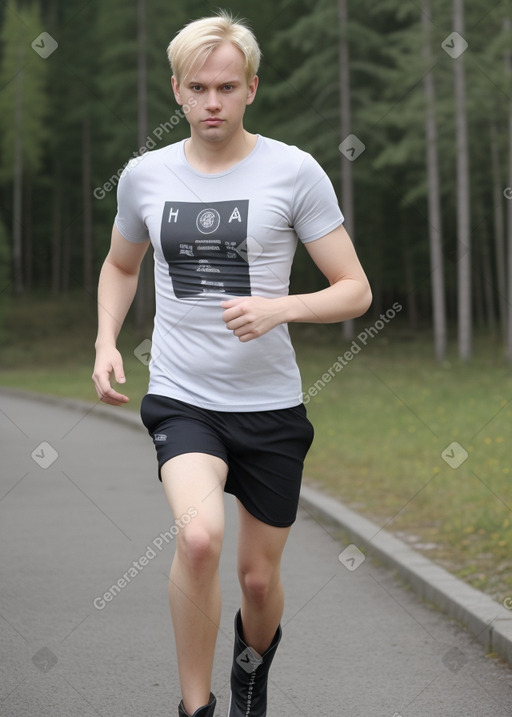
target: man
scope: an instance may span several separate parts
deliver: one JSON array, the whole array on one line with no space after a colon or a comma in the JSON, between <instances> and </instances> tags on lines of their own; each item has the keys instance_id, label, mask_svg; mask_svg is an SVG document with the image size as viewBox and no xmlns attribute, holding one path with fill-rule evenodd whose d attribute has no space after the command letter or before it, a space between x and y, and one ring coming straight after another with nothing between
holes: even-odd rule
<instances>
[{"instance_id":1,"label":"man","mask_svg":"<svg viewBox=\"0 0 512 717\"><path fill-rule=\"evenodd\" d=\"M216 701L211 689L213 659L221 611L218 568L224 529L224 490L236 496L239 515L238 574L242 591L242 606L236 617L229 717L265 717L268 671L280 639L284 600L279 563L297 509L303 462L314 435L301 399L300 378L287 328L287 322L337 322L364 314L372 300L369 285L349 239L331 182L312 157L296 148L247 132L242 124L246 107L255 100L260 52L252 31L222 11L219 15L191 22L174 39L168 48L174 96L185 112L190 126L190 138L145 155L124 173L118 188L118 207L110 248L99 279L99 323L93 379L100 400L117 406L129 399L110 385L110 376L124 384L123 361L115 342L135 293L140 264L150 241L154 247L156 306L149 388L141 407L142 418L155 443L161 480L174 516L194 514L179 534L170 576L169 593L182 694L179 716L213 717ZM305 245L312 259L326 277L330 287L311 294L288 294L290 268L298 237Z\"/></svg>"}]
</instances>

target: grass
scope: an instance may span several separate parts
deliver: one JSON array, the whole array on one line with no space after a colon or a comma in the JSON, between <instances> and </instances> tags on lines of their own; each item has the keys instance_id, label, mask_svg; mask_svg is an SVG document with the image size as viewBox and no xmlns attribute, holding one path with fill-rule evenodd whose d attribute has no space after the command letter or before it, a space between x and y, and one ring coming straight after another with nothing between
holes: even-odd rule
<instances>
[{"instance_id":1,"label":"grass","mask_svg":"<svg viewBox=\"0 0 512 717\"><path fill-rule=\"evenodd\" d=\"M456 575L500 601L512 594L512 507L510 437L512 410L512 374L500 347L484 337L478 339L474 359L465 365L458 360L454 349L442 366L434 361L429 336L415 337L391 323L365 346L361 343L340 371L336 361L352 344L341 339L339 327L291 326L302 375L309 416L315 426L315 440L306 462L305 479L394 533ZM60 301L34 297L17 301L10 310L0 348L0 385L94 401L96 397L91 380L96 309L76 296ZM132 354L140 340L127 325L119 340L127 377L126 390L132 398L129 408L137 410L147 386L147 369ZM468 455L458 468L450 467L441 454L454 442L460 445L444 454L452 464ZM357 332L374 321L360 319Z\"/></svg>"},{"instance_id":2,"label":"grass","mask_svg":"<svg viewBox=\"0 0 512 717\"><path fill-rule=\"evenodd\" d=\"M389 342L383 337L362 351L308 404L308 412L316 428L316 439L308 458L306 469L320 487L393 532L472 585L487 592L500 601L512 594L511 556L512 550L512 516L511 463L509 446L512 408L512 375L498 348L483 344L471 364L462 364L454 357L440 366L431 359L432 349L425 339L406 341L397 337ZM299 352L304 384L309 386L336 361L337 346L331 350L306 348ZM454 441L461 445L447 451L451 461L468 456L457 469L450 467L441 455Z\"/></svg>"}]
</instances>

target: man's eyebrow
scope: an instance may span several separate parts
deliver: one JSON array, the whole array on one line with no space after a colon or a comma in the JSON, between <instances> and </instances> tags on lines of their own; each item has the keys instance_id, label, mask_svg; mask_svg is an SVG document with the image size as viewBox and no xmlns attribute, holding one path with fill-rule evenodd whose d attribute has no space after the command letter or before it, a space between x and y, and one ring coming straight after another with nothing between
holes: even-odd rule
<instances>
[{"instance_id":1,"label":"man's eyebrow","mask_svg":"<svg viewBox=\"0 0 512 717\"><path fill-rule=\"evenodd\" d=\"M230 80L225 80L218 82L218 85L228 85L226 84L233 85L240 84L240 80L237 80L234 79ZM192 80L187 81L187 85L189 86L196 85L204 85L205 83L199 80L192 79Z\"/></svg>"}]
</instances>

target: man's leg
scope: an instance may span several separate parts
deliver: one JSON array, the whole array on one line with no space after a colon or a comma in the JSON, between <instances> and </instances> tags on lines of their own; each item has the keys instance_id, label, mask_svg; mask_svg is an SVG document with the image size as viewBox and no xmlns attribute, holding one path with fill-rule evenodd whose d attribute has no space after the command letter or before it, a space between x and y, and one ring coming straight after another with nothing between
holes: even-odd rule
<instances>
[{"instance_id":1,"label":"man's leg","mask_svg":"<svg viewBox=\"0 0 512 717\"><path fill-rule=\"evenodd\" d=\"M184 707L190 715L209 702L214 653L221 611L221 599L218 569L224 531L224 507L223 490L227 474L227 464L218 457L200 453L187 453L175 457L165 463L161 470L162 482L175 520L186 514L190 508L195 508L197 515L178 533L176 553L171 568L169 587L169 598L175 637L180 680Z\"/></svg>"},{"instance_id":2,"label":"man's leg","mask_svg":"<svg viewBox=\"0 0 512 717\"><path fill-rule=\"evenodd\" d=\"M283 613L284 597L280 574L281 557L290 529L273 527L255 518L239 503L238 573L242 591L242 607L235 619L235 639L231 677L231 691L229 717L266 717L267 685L269 670L281 638L280 621Z\"/></svg>"},{"instance_id":3,"label":"man's leg","mask_svg":"<svg viewBox=\"0 0 512 717\"><path fill-rule=\"evenodd\" d=\"M261 655L269 646L280 623L284 607L284 593L280 575L281 557L291 528L278 528L264 523L252 516L238 500L239 517L238 540L238 574L242 591L241 615L245 642Z\"/></svg>"}]
</instances>

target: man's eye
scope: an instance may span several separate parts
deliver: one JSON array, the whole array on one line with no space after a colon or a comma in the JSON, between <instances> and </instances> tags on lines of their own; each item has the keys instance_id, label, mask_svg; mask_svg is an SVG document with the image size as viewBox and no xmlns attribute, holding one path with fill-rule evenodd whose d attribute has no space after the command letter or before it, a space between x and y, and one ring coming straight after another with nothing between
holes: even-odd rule
<instances>
[{"instance_id":1,"label":"man's eye","mask_svg":"<svg viewBox=\"0 0 512 717\"><path fill-rule=\"evenodd\" d=\"M231 91L233 89L233 85L229 84L225 85L224 86L224 90L229 91Z\"/></svg>"}]
</instances>

